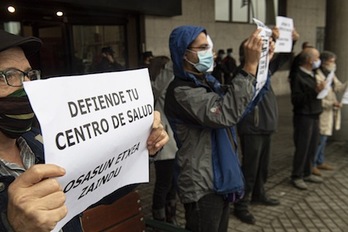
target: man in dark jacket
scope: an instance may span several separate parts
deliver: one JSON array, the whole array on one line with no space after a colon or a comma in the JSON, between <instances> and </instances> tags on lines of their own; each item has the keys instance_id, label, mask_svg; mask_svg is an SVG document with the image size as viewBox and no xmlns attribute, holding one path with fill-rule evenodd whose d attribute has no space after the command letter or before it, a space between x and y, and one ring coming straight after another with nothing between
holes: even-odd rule
<instances>
[{"instance_id":1,"label":"man in dark jacket","mask_svg":"<svg viewBox=\"0 0 348 232\"><path fill-rule=\"evenodd\" d=\"M299 67L290 78L291 90L291 99L293 107L293 113L294 139L295 151L293 161L293 166L291 176L292 183L297 188L305 191L308 187L305 181L317 183L321 183L323 180L321 177L312 175L312 165L317 147L319 143L319 117L322 111L322 104L321 99L317 99L317 94L325 87L325 83L323 82L317 84L315 77L314 70L320 67L320 55L318 50L314 48L307 48L302 51L299 57Z\"/></svg>"},{"instance_id":2,"label":"man in dark jacket","mask_svg":"<svg viewBox=\"0 0 348 232\"><path fill-rule=\"evenodd\" d=\"M272 134L276 131L278 123L278 107L275 95L271 85L269 91L264 95L262 99L253 110L244 117L237 125L238 133L240 140L242 155L242 169L245 180L246 188L244 198L234 204L235 215L242 221L249 224L253 224L257 221L249 211L249 206L250 202L259 203L266 205L278 205L281 203L276 199L274 199L267 196L263 185L267 182L269 166L271 155L271 148ZM269 64L269 71L272 75L285 63L291 60L293 53L278 53ZM240 49L240 61L242 65L244 62L244 54L242 47ZM273 27L273 38L276 39L278 34L278 29ZM293 33L293 41L295 42L299 37L298 33L294 30Z\"/></svg>"},{"instance_id":3,"label":"man in dark jacket","mask_svg":"<svg viewBox=\"0 0 348 232\"><path fill-rule=\"evenodd\" d=\"M234 127L244 113L258 101L261 93L255 98L255 102L251 102L254 96L255 88L255 76L261 52L262 42L259 34L260 30L256 30L247 41L245 47L246 60L245 64L231 84L223 88L220 84L208 71L213 66L213 53L206 30L202 27L192 26L181 26L174 29L170 35L169 44L175 78L168 87L165 102L165 112L173 130L178 148L176 159L177 163L177 177L178 195L185 208L186 229L195 232L210 232L215 231L222 232L227 231L229 215L229 203L239 199L243 196L244 184L236 151L236 140Z\"/></svg>"}]
</instances>

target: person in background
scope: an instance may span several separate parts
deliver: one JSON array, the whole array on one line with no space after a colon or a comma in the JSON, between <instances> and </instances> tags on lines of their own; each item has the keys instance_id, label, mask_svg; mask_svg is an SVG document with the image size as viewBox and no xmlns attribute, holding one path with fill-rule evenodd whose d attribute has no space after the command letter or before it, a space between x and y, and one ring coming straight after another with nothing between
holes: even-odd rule
<instances>
[{"instance_id":1,"label":"person in background","mask_svg":"<svg viewBox=\"0 0 348 232\"><path fill-rule=\"evenodd\" d=\"M169 62L170 64L170 58L167 56L155 56L157 57L153 57L150 61L148 69L151 82L155 82L157 78L163 70L166 70L165 68L167 65L167 63L170 67ZM169 69L168 69L169 72L171 70Z\"/></svg>"},{"instance_id":2,"label":"person in background","mask_svg":"<svg viewBox=\"0 0 348 232\"><path fill-rule=\"evenodd\" d=\"M322 104L321 100L316 98L318 94L325 86L325 82L321 82L317 83L315 76L314 70L320 67L320 54L318 50L314 48L305 48L299 57L299 68L294 72L290 78L291 96L291 100L293 107L293 121L294 133L293 137L294 141L295 149L293 160L291 178L292 184L297 188L303 190L309 189L306 182L320 183L323 182L323 178L313 175L312 174L312 165L319 140L319 117L322 111Z\"/></svg>"},{"instance_id":3,"label":"person in background","mask_svg":"<svg viewBox=\"0 0 348 232\"><path fill-rule=\"evenodd\" d=\"M302 52L307 48L314 48L314 46L313 46L307 41L306 41L302 43L302 48L301 52L296 55L293 59L291 65L289 75L289 81L290 79L294 74L295 73L296 73L300 65L299 63L299 59Z\"/></svg>"},{"instance_id":4,"label":"person in background","mask_svg":"<svg viewBox=\"0 0 348 232\"><path fill-rule=\"evenodd\" d=\"M152 51L145 51L142 55L142 59L140 67L143 68L148 68L150 64L151 59L154 57Z\"/></svg>"},{"instance_id":5,"label":"person in background","mask_svg":"<svg viewBox=\"0 0 348 232\"><path fill-rule=\"evenodd\" d=\"M304 41L306 42L303 42L301 47L302 49L302 51L306 49L307 48L313 47L308 41Z\"/></svg>"},{"instance_id":6,"label":"person in background","mask_svg":"<svg viewBox=\"0 0 348 232\"><path fill-rule=\"evenodd\" d=\"M322 103L323 111L320 115L319 121L320 135L320 142L317 148L313 164L312 174L319 176L321 176L320 170L333 170L334 168L329 164L325 162L325 149L328 137L332 135L334 126L336 130L340 130L341 118L341 114L340 110L343 105L337 100L336 93L343 91L347 88L347 82L343 84L339 80L335 75L336 67L336 56L333 52L327 51L323 51L320 55L321 64L320 68L316 70L316 78L318 83L325 82L330 75L334 75L332 83L328 92L326 96L322 99Z\"/></svg>"},{"instance_id":7,"label":"person in background","mask_svg":"<svg viewBox=\"0 0 348 232\"><path fill-rule=\"evenodd\" d=\"M214 62L213 48L210 44L207 31L203 27L186 25L177 27L170 33L169 46L173 64L174 78L167 89L165 100L165 113L172 128L178 149L176 157L176 172L179 197L185 208L186 229L195 232L226 232L228 227L230 203L240 199L244 192L244 183L239 164L236 147L236 134L233 128L242 117L244 113L249 111L259 100L268 86L268 82L259 94L255 97L255 77L261 53L262 41L259 30L254 31L245 44L245 64L230 85L222 86L209 72Z\"/></svg>"},{"instance_id":8,"label":"person in background","mask_svg":"<svg viewBox=\"0 0 348 232\"><path fill-rule=\"evenodd\" d=\"M219 49L215 59L214 61L215 65L212 73L211 73L222 85L224 82L224 72L225 68L223 62L224 57L225 53L226 52L222 49Z\"/></svg>"},{"instance_id":9,"label":"person in background","mask_svg":"<svg viewBox=\"0 0 348 232\"><path fill-rule=\"evenodd\" d=\"M228 48L227 50L227 54L225 58L224 58L222 62L224 66L224 83L230 83L234 73L237 67L237 63L235 59L233 58L232 53L233 55L233 50L232 48Z\"/></svg>"},{"instance_id":10,"label":"person in background","mask_svg":"<svg viewBox=\"0 0 348 232\"><path fill-rule=\"evenodd\" d=\"M257 105L254 110L249 113L237 124L238 134L240 139L242 163L242 169L245 180L245 184L246 188L244 197L239 201L234 204L234 210L235 216L243 222L250 224L255 224L256 220L252 213L250 213L249 207L250 203L255 203L270 206L276 206L280 204L279 200L269 197L266 193L264 186L267 181L270 161L272 152L271 151L272 137L278 126L278 106L276 96L271 85L270 88ZM279 68L293 57L293 53L279 53L274 56L269 65L269 72L273 75ZM279 36L279 32L277 28L272 28L272 37L275 41ZM242 66L244 63L244 51L242 48L243 44L242 42L239 55ZM294 43L298 40L299 34L294 30L292 35ZM240 65L237 69L241 69Z\"/></svg>"},{"instance_id":11,"label":"person in background","mask_svg":"<svg viewBox=\"0 0 348 232\"><path fill-rule=\"evenodd\" d=\"M118 63L114 56L114 52L115 53L111 47L103 47L101 50L101 58L100 62L96 64L95 71L98 72L107 72L120 71L125 70L125 67Z\"/></svg>"},{"instance_id":12,"label":"person in background","mask_svg":"<svg viewBox=\"0 0 348 232\"><path fill-rule=\"evenodd\" d=\"M56 178L66 174L64 169L54 164L44 164L43 144L40 140L41 136L40 132L32 127L34 113L23 87L23 82L40 78L40 71L32 69L28 59L40 49L42 41L34 37L23 37L0 30L0 145L0 181L1 185L0 198L0 231L51 231L61 219L67 215L67 208L65 204L65 195ZM162 125L159 112L155 111L155 115L152 129L147 141L147 147L151 156L161 149L169 139ZM79 214L66 224L62 230L66 231L83 232ZM106 198L112 202L120 198L120 192L117 190L93 206L103 203Z\"/></svg>"},{"instance_id":13,"label":"person in background","mask_svg":"<svg viewBox=\"0 0 348 232\"><path fill-rule=\"evenodd\" d=\"M168 85L173 80L174 76L172 68L172 63L168 56L157 56L150 60L149 72L152 83L152 87L154 95L155 105L155 109L161 113L162 123L169 136L169 141L158 153L154 159L154 162L156 177L153 193L152 208L152 215L155 220L164 221L172 224L176 224L176 186L174 176L175 154L176 156L177 147L174 139L173 132L164 113L164 108L165 96Z\"/></svg>"}]
</instances>

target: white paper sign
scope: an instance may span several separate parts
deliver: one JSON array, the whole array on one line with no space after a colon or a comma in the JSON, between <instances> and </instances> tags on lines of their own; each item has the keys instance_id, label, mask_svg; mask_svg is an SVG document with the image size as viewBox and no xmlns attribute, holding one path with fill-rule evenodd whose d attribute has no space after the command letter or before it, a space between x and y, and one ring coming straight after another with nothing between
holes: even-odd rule
<instances>
[{"instance_id":1,"label":"white paper sign","mask_svg":"<svg viewBox=\"0 0 348 232\"><path fill-rule=\"evenodd\" d=\"M293 23L293 19L291 18L284 17L280 16L276 16L276 25L279 30L279 37L276 42L275 45L275 52L287 52L285 53L291 52L292 48L293 41L292 39Z\"/></svg>"},{"instance_id":2,"label":"white paper sign","mask_svg":"<svg viewBox=\"0 0 348 232\"><path fill-rule=\"evenodd\" d=\"M342 104L348 104L348 88L347 88L344 93L341 101Z\"/></svg>"},{"instance_id":3,"label":"white paper sign","mask_svg":"<svg viewBox=\"0 0 348 232\"><path fill-rule=\"evenodd\" d=\"M257 19L253 18L253 20L257 26L257 28L261 28L260 36L262 37L262 49L261 56L259 62L258 70L257 75L256 92L254 96L254 98L255 98L265 84L267 80L268 75L269 59L269 41L272 34L272 30L265 25L264 24L264 23Z\"/></svg>"},{"instance_id":4,"label":"white paper sign","mask_svg":"<svg viewBox=\"0 0 348 232\"><path fill-rule=\"evenodd\" d=\"M209 51L210 50L214 49L213 48L213 42L210 36L208 34L207 37L208 44L210 47ZM207 71L209 73L213 72L215 66L215 62L213 62L213 64L211 66Z\"/></svg>"},{"instance_id":5,"label":"white paper sign","mask_svg":"<svg viewBox=\"0 0 348 232\"><path fill-rule=\"evenodd\" d=\"M331 87L333 81L334 75L334 71L331 71L328 76L326 80L326 83L324 89L323 89L318 93L317 98L318 99L322 99L327 96L328 93Z\"/></svg>"},{"instance_id":6,"label":"white paper sign","mask_svg":"<svg viewBox=\"0 0 348 232\"><path fill-rule=\"evenodd\" d=\"M148 182L149 178L148 161L148 152L146 148L146 141L151 129L153 118L153 97L147 69L69 77L63 77L37 81L25 82L24 86L36 115L39 119L43 135L45 156L46 163L56 164L66 169L66 175L58 179L66 195L66 204L68 208L68 215L58 223L54 231L57 231L72 218L92 204L121 187L134 183Z\"/></svg>"}]
</instances>

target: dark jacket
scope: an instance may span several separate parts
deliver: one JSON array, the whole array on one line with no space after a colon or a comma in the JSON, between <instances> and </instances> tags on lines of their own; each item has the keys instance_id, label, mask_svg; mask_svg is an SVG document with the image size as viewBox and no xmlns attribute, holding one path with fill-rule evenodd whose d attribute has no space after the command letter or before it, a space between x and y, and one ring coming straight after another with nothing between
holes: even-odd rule
<instances>
[{"instance_id":1,"label":"dark jacket","mask_svg":"<svg viewBox=\"0 0 348 232\"><path fill-rule=\"evenodd\" d=\"M276 131L278 124L278 106L276 98L272 86L270 86L269 91L264 95L262 99L253 110L244 117L237 125L238 133L239 135L248 134L270 134ZM271 61L269 65L269 72L271 76L283 65L288 61L290 61L293 55L292 53L278 53ZM239 65L238 69L242 68Z\"/></svg>"},{"instance_id":2,"label":"dark jacket","mask_svg":"<svg viewBox=\"0 0 348 232\"><path fill-rule=\"evenodd\" d=\"M271 86L270 90L264 95L262 99L253 110L244 117L237 125L238 133L239 135L246 134L270 134L276 131L278 123L278 107L275 94Z\"/></svg>"},{"instance_id":3,"label":"dark jacket","mask_svg":"<svg viewBox=\"0 0 348 232\"><path fill-rule=\"evenodd\" d=\"M317 99L316 84L317 86L316 80L314 74L310 75L299 68L296 72L291 78L290 82L291 86L291 99L293 106L293 113L296 114L312 116L319 116L322 111L321 99Z\"/></svg>"},{"instance_id":4,"label":"dark jacket","mask_svg":"<svg viewBox=\"0 0 348 232\"><path fill-rule=\"evenodd\" d=\"M224 83L230 83L233 76L233 74L236 70L237 66L236 60L230 55L228 55L223 59L222 63L224 67Z\"/></svg>"},{"instance_id":5,"label":"dark jacket","mask_svg":"<svg viewBox=\"0 0 348 232\"><path fill-rule=\"evenodd\" d=\"M114 63L110 63L108 59L104 57L102 57L101 61L97 64L95 68L95 72L108 72L121 71L125 70L125 66L124 68L122 65L115 61Z\"/></svg>"}]
</instances>

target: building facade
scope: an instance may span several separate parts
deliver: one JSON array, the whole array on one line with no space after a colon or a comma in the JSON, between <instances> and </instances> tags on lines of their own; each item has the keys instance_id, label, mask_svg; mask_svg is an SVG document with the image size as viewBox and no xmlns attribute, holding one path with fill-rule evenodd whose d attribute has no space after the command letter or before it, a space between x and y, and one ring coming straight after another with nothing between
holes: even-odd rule
<instances>
[{"instance_id":1,"label":"building facade","mask_svg":"<svg viewBox=\"0 0 348 232\"><path fill-rule=\"evenodd\" d=\"M347 80L347 60L346 55L348 48L344 40L346 32L344 20L348 17L348 1L334 0L200 0L168 0L164 1L154 0L120 0L116 1L100 0L96 1L90 0L55 0L51 1L39 0L2 0L0 4L0 28L27 36L32 35L42 38L44 44L42 50L34 62L33 66L41 69L45 79L56 76L92 73L94 65L100 58L101 48L109 46L113 49L116 60L128 69L141 67L141 54L145 51L151 51L155 55L169 55L168 42L170 32L176 27L182 25L199 25L205 27L214 41L214 50L232 48L234 57L239 61L238 52L240 43L257 27L251 21L252 16L262 20L270 27L274 26L274 19L276 15L280 15L293 18L295 28L301 36L294 49L295 54L300 51L302 43L306 41L315 46L320 50L331 50L338 55L337 66L337 76L343 81ZM272 84L276 95L289 94L290 90L288 82L288 69L286 66L272 77ZM342 130L339 138L348 137L344 130L348 120L348 114L346 106L343 110Z\"/></svg>"},{"instance_id":2,"label":"building facade","mask_svg":"<svg viewBox=\"0 0 348 232\"><path fill-rule=\"evenodd\" d=\"M190 24L193 25L200 25L206 28L213 40L215 50L222 49L233 48L235 58L239 60L238 50L241 42L250 35L252 31L256 29L256 25L252 23L226 22L216 20L215 10L215 2L220 2L224 0L191 0L182 2L182 15L178 16L168 17L145 16L145 34L146 48L153 51L154 55L169 55L168 45L169 35L172 29L180 25ZM294 49L295 53L301 51L301 45L305 40L316 46L323 46L324 41L318 36L318 30L320 33L325 26L326 14L326 0L310 0L306 1L296 0L286 1L280 0L278 6L282 8L278 14L288 17L293 18L295 27L300 35L300 39L296 44ZM287 76L288 72L286 70L277 72L272 79L272 84L276 94L289 94L290 90L287 80ZM275 24L268 24L271 28ZM226 0L232 2L235 0Z\"/></svg>"}]
</instances>

